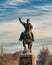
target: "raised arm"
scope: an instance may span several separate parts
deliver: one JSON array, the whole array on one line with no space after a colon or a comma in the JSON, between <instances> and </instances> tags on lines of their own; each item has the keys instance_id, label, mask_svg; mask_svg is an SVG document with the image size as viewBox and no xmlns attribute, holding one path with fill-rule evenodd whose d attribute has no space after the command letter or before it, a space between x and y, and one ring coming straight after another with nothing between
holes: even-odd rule
<instances>
[{"instance_id":1,"label":"raised arm","mask_svg":"<svg viewBox=\"0 0 52 65\"><path fill-rule=\"evenodd\" d=\"M23 23L23 21L22 23L21 18L19 18L20 23L24 24Z\"/></svg>"}]
</instances>

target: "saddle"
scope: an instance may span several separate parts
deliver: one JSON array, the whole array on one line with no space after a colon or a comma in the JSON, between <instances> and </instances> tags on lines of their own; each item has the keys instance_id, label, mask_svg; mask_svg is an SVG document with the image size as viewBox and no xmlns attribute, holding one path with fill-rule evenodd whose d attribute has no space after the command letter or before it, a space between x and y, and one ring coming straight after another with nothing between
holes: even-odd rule
<instances>
[{"instance_id":1,"label":"saddle","mask_svg":"<svg viewBox=\"0 0 52 65\"><path fill-rule=\"evenodd\" d=\"M32 39L32 37L31 32L23 32L21 35L22 40L25 39L29 39L27 40Z\"/></svg>"}]
</instances>

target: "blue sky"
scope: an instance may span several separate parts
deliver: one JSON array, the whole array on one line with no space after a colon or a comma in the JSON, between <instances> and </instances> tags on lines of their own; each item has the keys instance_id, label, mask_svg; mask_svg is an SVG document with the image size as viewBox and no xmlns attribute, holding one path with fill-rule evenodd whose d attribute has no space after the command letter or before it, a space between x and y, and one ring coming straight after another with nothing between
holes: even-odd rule
<instances>
[{"instance_id":1,"label":"blue sky","mask_svg":"<svg viewBox=\"0 0 52 65\"><path fill-rule=\"evenodd\" d=\"M22 21L26 22L26 19L29 18L30 18L30 22L32 23L33 27L33 32L36 40L37 39L44 39L44 40L43 42L42 40L42 44L45 40L46 39L47 40L47 39L51 39L51 40L48 40L50 42L47 43L47 47L48 46L51 50L51 45L50 41L51 43L52 41L51 42L52 39L52 4L52 0L0 0L0 43L3 43L1 42L6 43L6 46L9 50L7 51L12 52L10 50L17 50L17 45L19 49L20 48L21 50L21 46L19 44L19 46L15 43L18 42L19 37L22 31L24 31L24 28L23 27L19 22L18 18L21 17L22 19ZM41 47L42 46L46 46L46 45L43 45L39 43L39 44L36 45L39 46L40 49ZM38 52L38 47L37 48L35 43L35 46ZM48 45L48 43L50 43L50 45Z\"/></svg>"},{"instance_id":2,"label":"blue sky","mask_svg":"<svg viewBox=\"0 0 52 65\"><path fill-rule=\"evenodd\" d=\"M0 0L0 37L1 35L0 39L1 38L5 39L4 38L6 39L6 36L8 39L12 38L11 39L13 38L14 41L14 38L12 37L15 37L16 41L17 39L17 34L19 39L20 32L21 32L25 29L23 27L19 22L18 18L21 17L22 19L22 21L26 22L26 19L29 18L30 18L30 22L32 23L33 27L33 31L35 35L35 38L52 38L52 0Z\"/></svg>"},{"instance_id":3,"label":"blue sky","mask_svg":"<svg viewBox=\"0 0 52 65\"><path fill-rule=\"evenodd\" d=\"M9 20L15 20L19 18L20 17L24 18L29 17L33 17L47 15L51 15L49 14L52 10L52 6L51 8L52 4L52 1L50 0L0 0L0 22L6 21Z\"/></svg>"}]
</instances>

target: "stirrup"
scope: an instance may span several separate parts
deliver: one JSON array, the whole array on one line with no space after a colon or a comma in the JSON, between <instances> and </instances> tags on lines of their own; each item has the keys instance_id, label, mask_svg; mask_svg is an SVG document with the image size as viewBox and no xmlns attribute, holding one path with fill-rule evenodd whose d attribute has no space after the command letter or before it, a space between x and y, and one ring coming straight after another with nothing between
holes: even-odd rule
<instances>
[{"instance_id":1,"label":"stirrup","mask_svg":"<svg viewBox=\"0 0 52 65\"><path fill-rule=\"evenodd\" d=\"M22 39L19 39L19 41L22 41Z\"/></svg>"}]
</instances>

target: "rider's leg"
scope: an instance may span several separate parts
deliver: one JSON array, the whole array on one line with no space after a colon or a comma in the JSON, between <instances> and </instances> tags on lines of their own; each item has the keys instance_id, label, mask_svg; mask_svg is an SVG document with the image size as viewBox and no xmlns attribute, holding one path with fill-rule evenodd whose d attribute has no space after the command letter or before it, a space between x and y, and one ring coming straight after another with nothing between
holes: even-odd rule
<instances>
[{"instance_id":1,"label":"rider's leg","mask_svg":"<svg viewBox=\"0 0 52 65\"><path fill-rule=\"evenodd\" d=\"M22 32L19 39L21 42L22 38Z\"/></svg>"},{"instance_id":2,"label":"rider's leg","mask_svg":"<svg viewBox=\"0 0 52 65\"><path fill-rule=\"evenodd\" d=\"M19 39L20 41L23 40L24 36L24 32L22 32Z\"/></svg>"}]
</instances>

